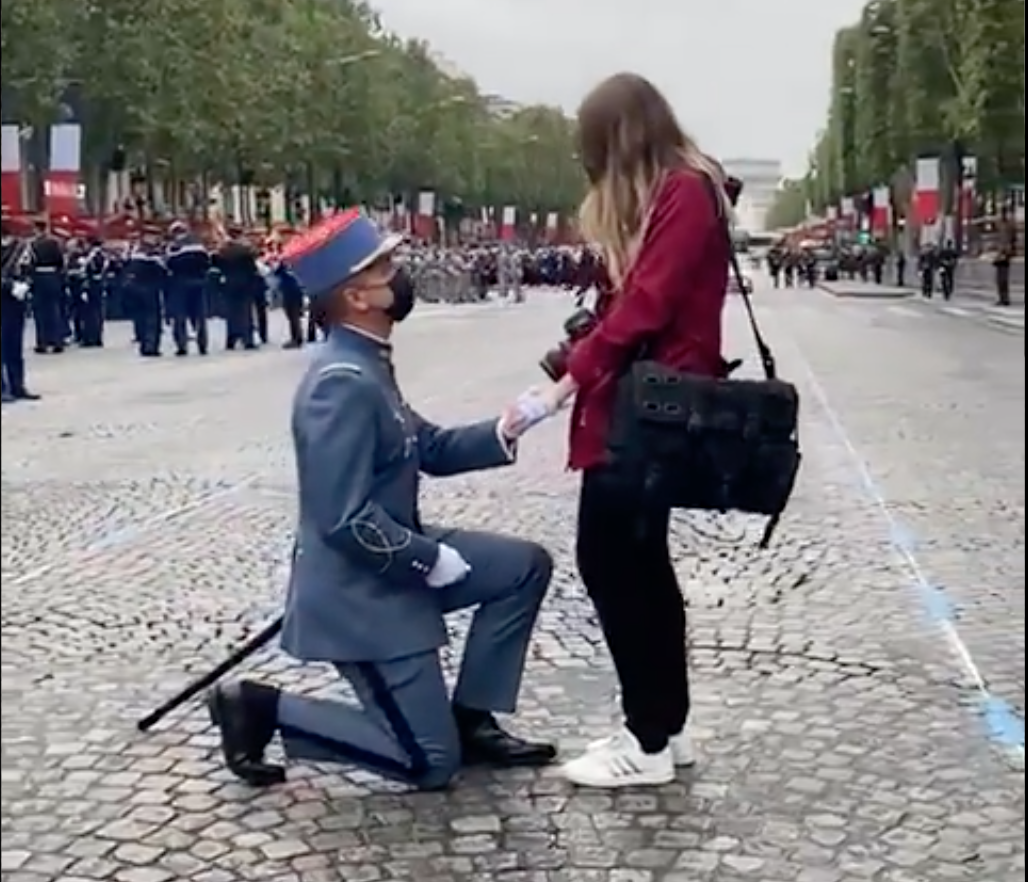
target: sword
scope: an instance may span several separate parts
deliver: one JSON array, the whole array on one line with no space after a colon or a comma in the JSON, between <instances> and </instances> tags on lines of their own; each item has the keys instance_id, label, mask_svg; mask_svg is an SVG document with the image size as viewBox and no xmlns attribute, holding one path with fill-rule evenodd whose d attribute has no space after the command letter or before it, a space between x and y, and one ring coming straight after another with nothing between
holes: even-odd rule
<instances>
[{"instance_id":1,"label":"sword","mask_svg":"<svg viewBox=\"0 0 1028 882\"><path fill-rule=\"evenodd\" d=\"M278 617L234 651L223 661L211 670L191 682L178 693L137 722L137 729L141 732L148 732L171 713L211 687L223 677L262 649L282 632L283 618Z\"/></svg>"}]
</instances>

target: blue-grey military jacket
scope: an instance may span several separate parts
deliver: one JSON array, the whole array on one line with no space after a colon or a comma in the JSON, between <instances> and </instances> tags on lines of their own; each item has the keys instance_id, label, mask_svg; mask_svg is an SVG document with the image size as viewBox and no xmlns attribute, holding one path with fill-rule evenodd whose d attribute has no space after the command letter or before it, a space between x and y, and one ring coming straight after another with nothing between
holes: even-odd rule
<instances>
[{"instance_id":1,"label":"blue-grey military jacket","mask_svg":"<svg viewBox=\"0 0 1028 882\"><path fill-rule=\"evenodd\" d=\"M392 371L390 346L355 330L340 327L317 349L295 395L292 426L298 476L299 503L297 540L284 617L282 647L300 660L336 662L385 661L436 649L448 641L438 593L425 582L438 556L438 544L422 531L418 510L419 475L447 476L511 463L512 457L495 420L453 429L439 428L421 417L403 400Z\"/></svg>"}]
</instances>

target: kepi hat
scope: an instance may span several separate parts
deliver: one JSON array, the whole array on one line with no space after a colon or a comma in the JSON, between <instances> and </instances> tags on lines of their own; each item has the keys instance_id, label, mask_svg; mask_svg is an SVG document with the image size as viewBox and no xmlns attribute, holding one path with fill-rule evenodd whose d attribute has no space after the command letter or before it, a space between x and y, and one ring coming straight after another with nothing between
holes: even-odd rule
<instances>
[{"instance_id":1,"label":"kepi hat","mask_svg":"<svg viewBox=\"0 0 1028 882\"><path fill-rule=\"evenodd\" d=\"M360 209L351 209L339 213L325 219L287 242L282 250L281 259L311 300L323 297L382 259L392 254L403 241L402 234L386 234Z\"/></svg>"}]
</instances>

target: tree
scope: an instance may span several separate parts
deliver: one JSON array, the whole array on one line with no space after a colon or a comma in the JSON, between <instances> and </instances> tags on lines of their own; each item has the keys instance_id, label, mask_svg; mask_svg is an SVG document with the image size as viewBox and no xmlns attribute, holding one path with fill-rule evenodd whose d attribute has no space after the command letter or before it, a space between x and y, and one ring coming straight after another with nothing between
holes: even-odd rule
<instances>
[{"instance_id":1,"label":"tree","mask_svg":"<svg viewBox=\"0 0 1028 882\"><path fill-rule=\"evenodd\" d=\"M802 179L784 181L779 189L767 214L766 225L769 230L776 230L792 228L801 224L806 220L811 203L809 197L809 181Z\"/></svg>"},{"instance_id":2,"label":"tree","mask_svg":"<svg viewBox=\"0 0 1028 882\"><path fill-rule=\"evenodd\" d=\"M116 0L10 0L2 8L2 75L5 115L15 114L24 125L40 127L54 120L63 93L73 84L81 99L87 170L103 170L116 147L123 147L132 165L146 169L150 177L264 184L282 183L320 198L379 201L425 188L468 208L516 205L527 211L568 211L577 203L582 185L570 124L556 108L529 107L499 113L495 101L482 94L472 79L445 75L433 61L429 45L386 33L367 4L354 0L157 0L144 4Z\"/></svg>"},{"instance_id":3,"label":"tree","mask_svg":"<svg viewBox=\"0 0 1028 882\"><path fill-rule=\"evenodd\" d=\"M896 0L895 20L897 48L895 94L905 121L903 151L908 159L921 155L938 155L967 123L963 93L965 88L960 68L960 33L964 17L964 0Z\"/></svg>"},{"instance_id":4,"label":"tree","mask_svg":"<svg viewBox=\"0 0 1028 882\"><path fill-rule=\"evenodd\" d=\"M873 0L865 6L859 23L838 32L834 48L831 92L826 124L811 154L808 184L815 207L822 208L868 189L908 178L916 158L935 155L943 159L943 197L951 198L960 174L959 161L965 154L977 157L981 176L987 182L1024 182L1024 0Z\"/></svg>"},{"instance_id":5,"label":"tree","mask_svg":"<svg viewBox=\"0 0 1028 882\"><path fill-rule=\"evenodd\" d=\"M1025 182L1025 129L1024 0L965 0L964 26L961 33L961 54L960 76L965 85L963 110L967 121L963 129L969 148L980 160L979 172L985 186Z\"/></svg>"},{"instance_id":6,"label":"tree","mask_svg":"<svg viewBox=\"0 0 1028 882\"><path fill-rule=\"evenodd\" d=\"M856 28L846 28L837 33L833 49L832 84L828 120L825 128L821 172L824 176L826 187L833 200L852 191L856 184L856 167L854 161L854 141L856 133L857 108L856 103L856 52L859 34Z\"/></svg>"},{"instance_id":7,"label":"tree","mask_svg":"<svg viewBox=\"0 0 1028 882\"><path fill-rule=\"evenodd\" d=\"M63 24L68 15L73 15L76 4L71 0L11 0L0 5L0 56L2 63L3 110L4 117L26 122L39 118L53 108L55 99L61 88L64 71L64 59L72 47L69 30Z\"/></svg>"},{"instance_id":8,"label":"tree","mask_svg":"<svg viewBox=\"0 0 1028 882\"><path fill-rule=\"evenodd\" d=\"M899 71L896 64L898 41L896 26L896 0L883 0L865 7L860 23L853 32L853 148L854 185L863 191L888 180L906 159L905 132L905 116L893 97Z\"/></svg>"}]
</instances>

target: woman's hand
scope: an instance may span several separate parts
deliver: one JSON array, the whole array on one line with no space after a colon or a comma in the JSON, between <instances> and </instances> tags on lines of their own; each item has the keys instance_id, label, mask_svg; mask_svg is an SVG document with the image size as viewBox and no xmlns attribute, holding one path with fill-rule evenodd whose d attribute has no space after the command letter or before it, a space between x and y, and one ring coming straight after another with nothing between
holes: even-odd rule
<instances>
[{"instance_id":1,"label":"woman's hand","mask_svg":"<svg viewBox=\"0 0 1028 882\"><path fill-rule=\"evenodd\" d=\"M578 390L577 384L570 375L566 375L560 381L545 389L536 391L548 409L550 416L556 414L568 404Z\"/></svg>"},{"instance_id":2,"label":"woman's hand","mask_svg":"<svg viewBox=\"0 0 1028 882\"><path fill-rule=\"evenodd\" d=\"M535 387L524 392L508 410L507 423L517 427L519 436L536 425L552 417L565 407L577 390L577 386L569 376L559 382L544 388Z\"/></svg>"}]
</instances>

